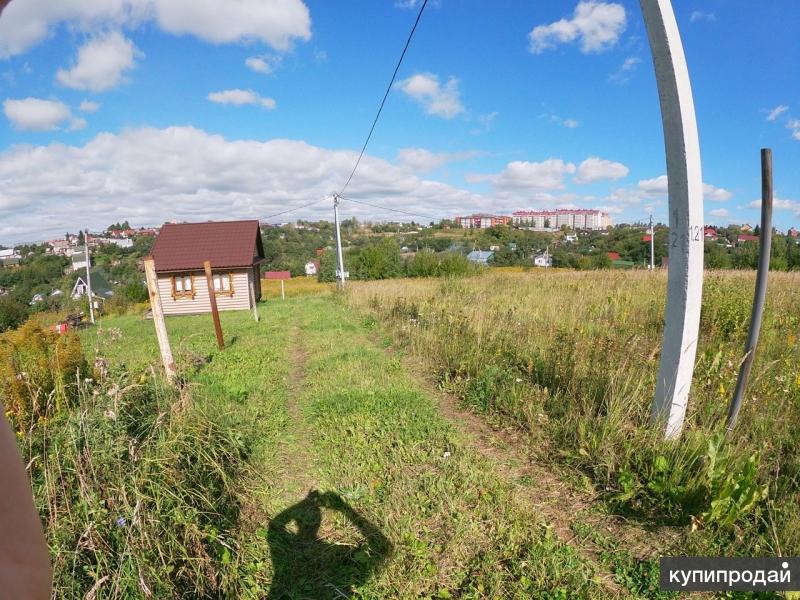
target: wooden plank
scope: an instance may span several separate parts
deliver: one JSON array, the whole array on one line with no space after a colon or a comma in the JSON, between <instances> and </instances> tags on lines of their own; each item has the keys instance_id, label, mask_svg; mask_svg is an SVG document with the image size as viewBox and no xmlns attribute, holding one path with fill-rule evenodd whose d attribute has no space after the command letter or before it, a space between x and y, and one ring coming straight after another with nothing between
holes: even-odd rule
<instances>
[{"instance_id":1,"label":"wooden plank","mask_svg":"<svg viewBox=\"0 0 800 600\"><path fill-rule=\"evenodd\" d=\"M212 270L210 261L204 261L203 265L204 267L207 284L211 310L214 326L217 343L219 349L225 349L223 336L216 299L216 295L214 291Z\"/></svg>"},{"instance_id":2,"label":"wooden plank","mask_svg":"<svg viewBox=\"0 0 800 600\"><path fill-rule=\"evenodd\" d=\"M255 294L255 287L254 280L250 277L248 282L249 288L250 300L254 319L257 323L259 320L259 316Z\"/></svg>"},{"instance_id":3,"label":"wooden plank","mask_svg":"<svg viewBox=\"0 0 800 600\"><path fill-rule=\"evenodd\" d=\"M176 368L170 345L165 323L157 277L155 272L154 261L150 256L144 260L145 273L150 302L160 353L165 371L166 375L168 381L173 382L176 374Z\"/></svg>"}]
</instances>

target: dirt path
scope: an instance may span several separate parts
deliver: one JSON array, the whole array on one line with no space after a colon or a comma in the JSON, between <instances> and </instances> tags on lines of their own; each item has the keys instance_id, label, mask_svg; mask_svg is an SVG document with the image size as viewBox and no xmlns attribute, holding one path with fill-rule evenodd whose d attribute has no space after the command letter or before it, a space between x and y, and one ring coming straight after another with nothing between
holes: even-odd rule
<instances>
[{"instance_id":1,"label":"dirt path","mask_svg":"<svg viewBox=\"0 0 800 600\"><path fill-rule=\"evenodd\" d=\"M468 437L478 451L495 465L497 474L513 484L519 497L533 507L535 511L560 539L569 544L596 568L599 577L607 588L616 595L627 596L628 592L617 583L613 570L609 568L604 557L609 549L603 542L604 538L617 543L636 560L644 560L659 556L681 535L677 528L661 528L655 531L645 529L619 516L606 514L592 509L598 505L598 498L589 492L577 489L560 478L534 455L535 440L520 430L489 423L486 418L461 407L457 397L439 389L433 377L419 360L398 353L397 355L408 370L415 375L426 393L438 399L441 414ZM582 525L596 532L597 536L586 536L579 533Z\"/></svg>"}]
</instances>

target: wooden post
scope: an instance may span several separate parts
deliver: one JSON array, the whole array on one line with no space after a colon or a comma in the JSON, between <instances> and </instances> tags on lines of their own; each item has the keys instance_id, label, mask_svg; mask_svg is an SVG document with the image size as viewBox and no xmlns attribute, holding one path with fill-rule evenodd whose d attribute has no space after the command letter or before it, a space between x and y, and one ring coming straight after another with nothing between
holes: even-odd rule
<instances>
[{"instance_id":1,"label":"wooden post","mask_svg":"<svg viewBox=\"0 0 800 600\"><path fill-rule=\"evenodd\" d=\"M162 360L168 381L172 382L176 374L176 367L171 350L165 322L153 259L149 257L144 260L145 273L153 319Z\"/></svg>"},{"instance_id":2,"label":"wooden post","mask_svg":"<svg viewBox=\"0 0 800 600\"><path fill-rule=\"evenodd\" d=\"M213 279L210 261L203 261L208 290L210 304L215 331L216 338L219 349L224 349L224 342L216 299L216 297L213 283Z\"/></svg>"},{"instance_id":3,"label":"wooden post","mask_svg":"<svg viewBox=\"0 0 800 600\"><path fill-rule=\"evenodd\" d=\"M671 0L640 0L651 49L659 95L667 165L669 218L669 264L664 336L652 410L652 419L663 431L667 439L677 438L682 431L694 370L699 328L703 281L703 188L699 139L689 73Z\"/></svg>"},{"instance_id":4,"label":"wooden post","mask_svg":"<svg viewBox=\"0 0 800 600\"><path fill-rule=\"evenodd\" d=\"M281 296L282 300L286 300L285 299L284 280L282 279L280 280L281 290Z\"/></svg>"},{"instance_id":5,"label":"wooden post","mask_svg":"<svg viewBox=\"0 0 800 600\"><path fill-rule=\"evenodd\" d=\"M257 323L259 321L259 317L254 288L254 281L250 279L249 284L249 288L250 300L254 319Z\"/></svg>"}]
</instances>

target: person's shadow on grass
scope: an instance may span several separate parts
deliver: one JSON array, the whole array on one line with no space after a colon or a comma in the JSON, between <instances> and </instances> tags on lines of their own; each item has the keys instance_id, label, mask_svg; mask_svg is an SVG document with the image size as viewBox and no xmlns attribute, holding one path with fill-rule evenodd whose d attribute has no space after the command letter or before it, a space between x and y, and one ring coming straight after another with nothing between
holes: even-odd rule
<instances>
[{"instance_id":1,"label":"person's shadow on grass","mask_svg":"<svg viewBox=\"0 0 800 600\"><path fill-rule=\"evenodd\" d=\"M331 492L321 493L312 489L305 499L286 509L269 522L267 535L273 566L273 578L268 598L272 600L344 598L350 597L353 587L363 584L392 551L392 544L375 525L360 515L337 494ZM332 543L317 538L322 520L322 508L340 512L357 529L363 540L358 546Z\"/></svg>"}]
</instances>

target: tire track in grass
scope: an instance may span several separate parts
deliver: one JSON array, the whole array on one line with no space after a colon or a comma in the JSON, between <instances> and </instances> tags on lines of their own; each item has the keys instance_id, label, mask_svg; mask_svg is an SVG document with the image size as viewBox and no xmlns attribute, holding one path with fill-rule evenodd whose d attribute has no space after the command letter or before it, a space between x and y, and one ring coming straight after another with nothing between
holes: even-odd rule
<instances>
[{"instance_id":1,"label":"tire track in grass","mask_svg":"<svg viewBox=\"0 0 800 600\"><path fill-rule=\"evenodd\" d=\"M614 584L596 579L594 567L554 533L530 504L522 501L513 484L495 474L496 464L476 450L471 439L442 416L438 401L423 390L404 366L376 344L375 336L332 299L308 299L296 304L308 357L302 404L322 491L340 500L317 526L326 547L339 549L337 561L325 561L319 572L338 579L330 588L318 579L308 584L331 593L320 597L356 596L370 598L464 597L557 598L607 598L620 595ZM383 555L380 544L364 544L371 536L384 539Z\"/></svg>"}]
</instances>

